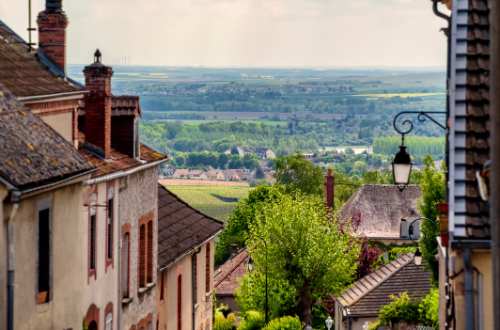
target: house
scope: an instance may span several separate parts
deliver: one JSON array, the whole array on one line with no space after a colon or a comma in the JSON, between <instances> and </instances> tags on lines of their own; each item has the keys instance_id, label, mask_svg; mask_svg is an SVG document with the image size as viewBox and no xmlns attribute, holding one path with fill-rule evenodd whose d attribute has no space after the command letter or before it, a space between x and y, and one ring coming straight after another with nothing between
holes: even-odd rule
<instances>
[{"instance_id":1,"label":"house","mask_svg":"<svg viewBox=\"0 0 500 330\"><path fill-rule=\"evenodd\" d=\"M65 76L66 30L68 20L62 8L62 0L47 0L45 9L38 17L40 46L35 52L18 36L4 24L0 23L0 82L8 90L12 89L12 97L31 110L23 112L26 118L41 118L51 129L41 122L30 121L33 132L41 131L39 138L46 144L42 148L40 143L20 136L19 141L25 140L28 150L22 152L24 168L32 165L31 173L35 176L37 172L51 184L46 190L58 187L52 180L64 183L67 190L62 197L55 192L47 198L40 201L38 217L50 218L43 226L55 225L54 217L64 217L64 226L42 227L49 232L49 255L42 255L47 261L43 279L33 279L33 283L44 283L39 292L31 294L28 290L36 286L29 283L22 285L24 277L34 276L38 260L31 254L16 258L18 265L26 265L22 276L18 276L15 288L24 294L14 303L14 322L16 329L45 328L77 329L83 326L89 329L140 329L153 326L156 321L156 292L155 287L157 272L157 184L160 165L167 161L167 157L139 143L138 123L141 112L138 96L113 96L111 89L112 68L102 64L102 54L96 50L93 63L84 68L85 86L78 84ZM58 172L56 165L77 166L79 161L93 171L81 180L72 179L70 173ZM23 228L21 241L44 242L30 237L30 228ZM45 168L40 150L46 152L50 166ZM2 309L0 322L6 319L7 309ZM20 213L28 220L29 214ZM28 251L38 250L35 246Z\"/></svg>"},{"instance_id":2,"label":"house","mask_svg":"<svg viewBox=\"0 0 500 330\"><path fill-rule=\"evenodd\" d=\"M371 240L378 240L390 243L399 243L401 236L401 220L406 219L411 222L419 217L417 203L421 194L419 186L413 185L408 186L404 191L400 191L399 188L393 185L386 185L368 184L362 186L345 204L340 211L339 215L339 219L345 223L350 223L355 233L360 236L366 237ZM419 236L418 226L415 226L415 239Z\"/></svg>"},{"instance_id":3,"label":"house","mask_svg":"<svg viewBox=\"0 0 500 330\"><path fill-rule=\"evenodd\" d=\"M155 329L200 330L211 330L213 322L213 293L215 238L223 230L223 223L208 216L193 208L162 186L158 186L158 278L156 284L156 299L158 318Z\"/></svg>"},{"instance_id":4,"label":"house","mask_svg":"<svg viewBox=\"0 0 500 330\"><path fill-rule=\"evenodd\" d=\"M258 157L263 160L272 160L276 159L276 154L271 149L267 148L257 148L255 152Z\"/></svg>"},{"instance_id":5,"label":"house","mask_svg":"<svg viewBox=\"0 0 500 330\"><path fill-rule=\"evenodd\" d=\"M224 173L222 170L211 169L206 172L206 175L209 180L221 181L224 181L225 178Z\"/></svg>"},{"instance_id":6,"label":"house","mask_svg":"<svg viewBox=\"0 0 500 330\"><path fill-rule=\"evenodd\" d=\"M84 182L89 179L95 169L78 152L71 143L55 131L37 116L16 101L14 96L0 83L0 219L5 220L0 223L0 329L60 329L81 327L83 308L80 301L84 296L87 279L83 266L88 252L83 249L87 240L87 225L80 215L86 189Z\"/></svg>"},{"instance_id":7,"label":"house","mask_svg":"<svg viewBox=\"0 0 500 330\"><path fill-rule=\"evenodd\" d=\"M176 169L173 175L173 178L176 179L188 179L189 177L189 169Z\"/></svg>"},{"instance_id":8,"label":"house","mask_svg":"<svg viewBox=\"0 0 500 330\"><path fill-rule=\"evenodd\" d=\"M189 173L189 179L200 180L205 180L208 178L206 172L202 170L190 170Z\"/></svg>"},{"instance_id":9,"label":"house","mask_svg":"<svg viewBox=\"0 0 500 330\"><path fill-rule=\"evenodd\" d=\"M438 239L439 245L438 251L440 267L440 319L441 329L449 328L460 329L494 329L493 321L494 315L493 282L497 279L492 274L491 228L492 222L490 207L494 207L498 200L492 199L491 205L488 204L483 182L488 180L484 174L489 160L493 157L490 130L493 126L489 119L495 112L490 106L490 100L496 93L490 90L490 82L495 76L490 67L490 57L495 54L489 42L498 39L498 35L489 35L496 32L490 19L490 10L493 2L484 0L452 1L450 45L449 121L448 157L449 169L448 194L447 200L448 212L444 209L439 219L442 232Z\"/></svg>"},{"instance_id":10,"label":"house","mask_svg":"<svg viewBox=\"0 0 500 330\"><path fill-rule=\"evenodd\" d=\"M420 299L427 295L432 286L430 272L422 265L416 266L413 254L404 254L397 259L369 274L357 281L346 290L339 296L335 298L335 330L362 330L367 329L369 323L376 320L380 309L385 305L391 302L390 296L407 292L410 297L414 299Z\"/></svg>"},{"instance_id":11,"label":"house","mask_svg":"<svg viewBox=\"0 0 500 330\"><path fill-rule=\"evenodd\" d=\"M239 286L242 279L246 272L249 259L248 252L244 249L235 255L219 267L215 272L215 277L214 282L216 298L217 302L228 306L233 311L239 311L235 298L236 291Z\"/></svg>"}]
</instances>

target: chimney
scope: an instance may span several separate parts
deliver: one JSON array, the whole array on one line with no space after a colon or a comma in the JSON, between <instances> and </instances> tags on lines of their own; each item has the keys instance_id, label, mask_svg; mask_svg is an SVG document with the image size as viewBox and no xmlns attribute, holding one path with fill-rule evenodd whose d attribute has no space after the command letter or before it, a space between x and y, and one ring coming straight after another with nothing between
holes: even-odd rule
<instances>
[{"instance_id":1,"label":"chimney","mask_svg":"<svg viewBox=\"0 0 500 330\"><path fill-rule=\"evenodd\" d=\"M102 157L109 159L111 151L111 126L112 106L111 79L113 72L112 68L104 65L101 62L102 55L100 51L96 50L94 57L94 63L88 66L83 70L85 77L85 84L86 88L89 92L85 98L85 115L84 124L85 142L90 143Z\"/></svg>"},{"instance_id":2,"label":"chimney","mask_svg":"<svg viewBox=\"0 0 500 330\"><path fill-rule=\"evenodd\" d=\"M328 169L327 174L325 178L325 190L326 206L332 211L333 211L335 206L334 202L335 186L335 178L332 169Z\"/></svg>"},{"instance_id":3,"label":"chimney","mask_svg":"<svg viewBox=\"0 0 500 330\"><path fill-rule=\"evenodd\" d=\"M39 47L48 58L60 67L60 69L66 72L66 29L68 25L68 20L66 15L62 9L62 0L46 0L45 10L39 13L37 23L38 23L39 39Z\"/></svg>"}]
</instances>

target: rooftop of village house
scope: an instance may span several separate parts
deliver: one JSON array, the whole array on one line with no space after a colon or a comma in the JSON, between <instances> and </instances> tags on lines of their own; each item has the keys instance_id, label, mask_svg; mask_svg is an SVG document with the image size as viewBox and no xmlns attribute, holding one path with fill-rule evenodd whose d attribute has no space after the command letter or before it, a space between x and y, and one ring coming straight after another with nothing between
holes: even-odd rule
<instances>
[{"instance_id":1,"label":"rooftop of village house","mask_svg":"<svg viewBox=\"0 0 500 330\"><path fill-rule=\"evenodd\" d=\"M420 188L415 185L408 186L404 191L400 191L398 187L393 185L384 185L368 184L363 186L348 200L340 211L340 219L345 222L350 221L353 229L357 235L364 236L371 238L400 238L400 227L401 219L411 219L418 218L419 214L417 204L421 194Z\"/></svg>"},{"instance_id":2,"label":"rooftop of village house","mask_svg":"<svg viewBox=\"0 0 500 330\"><path fill-rule=\"evenodd\" d=\"M162 185L158 185L158 264L161 269L167 268L179 258L202 245L208 240L212 238L223 229L223 223L198 211L182 200Z\"/></svg>"},{"instance_id":3,"label":"rooftop of village house","mask_svg":"<svg viewBox=\"0 0 500 330\"><path fill-rule=\"evenodd\" d=\"M85 160L70 143L63 138L39 118L17 102L12 94L5 87L0 84L0 176L6 181L20 190L31 189L39 186L85 173L93 169L92 165Z\"/></svg>"}]
</instances>

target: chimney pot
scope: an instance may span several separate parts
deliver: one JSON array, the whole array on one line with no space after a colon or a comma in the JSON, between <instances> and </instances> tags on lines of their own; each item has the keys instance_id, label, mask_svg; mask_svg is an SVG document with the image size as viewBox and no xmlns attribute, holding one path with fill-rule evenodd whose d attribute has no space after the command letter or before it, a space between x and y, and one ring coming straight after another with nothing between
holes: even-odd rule
<instances>
[{"instance_id":1,"label":"chimney pot","mask_svg":"<svg viewBox=\"0 0 500 330\"><path fill-rule=\"evenodd\" d=\"M333 171L330 167L327 171L327 174L325 178L325 191L326 205L330 210L334 210L335 205L334 204L335 184L335 178L333 172Z\"/></svg>"},{"instance_id":2,"label":"chimney pot","mask_svg":"<svg viewBox=\"0 0 500 330\"><path fill-rule=\"evenodd\" d=\"M39 34L39 47L48 58L57 65L58 65L63 72L66 73L66 29L68 25L68 20L62 9L62 0L46 0L45 10L39 13L37 21Z\"/></svg>"}]
</instances>

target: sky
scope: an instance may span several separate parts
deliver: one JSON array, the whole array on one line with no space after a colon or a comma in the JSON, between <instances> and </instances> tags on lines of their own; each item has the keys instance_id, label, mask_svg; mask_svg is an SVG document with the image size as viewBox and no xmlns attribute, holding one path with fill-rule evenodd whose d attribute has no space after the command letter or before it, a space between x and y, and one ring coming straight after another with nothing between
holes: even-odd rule
<instances>
[{"instance_id":1,"label":"sky","mask_svg":"<svg viewBox=\"0 0 500 330\"><path fill-rule=\"evenodd\" d=\"M446 40L440 31L445 22L433 15L430 0L64 0L63 5L70 22L68 29L68 62L74 64L85 64L91 62L94 49L101 48L104 63L115 64L224 67L314 67L318 68L357 67L444 67L446 62ZM0 0L0 18L22 36L27 37L27 0ZM45 1L41 0L32 0L34 22Z\"/></svg>"}]
</instances>

